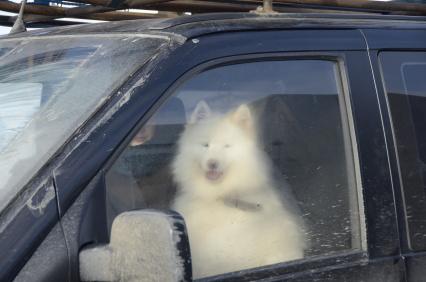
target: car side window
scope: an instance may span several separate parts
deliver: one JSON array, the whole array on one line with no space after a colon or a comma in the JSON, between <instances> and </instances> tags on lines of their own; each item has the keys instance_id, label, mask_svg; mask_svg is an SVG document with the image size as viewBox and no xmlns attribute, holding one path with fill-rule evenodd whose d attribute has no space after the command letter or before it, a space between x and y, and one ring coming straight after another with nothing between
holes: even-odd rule
<instances>
[{"instance_id":1,"label":"car side window","mask_svg":"<svg viewBox=\"0 0 426 282\"><path fill-rule=\"evenodd\" d=\"M353 140L347 115L341 70L337 61L320 59L287 59L270 59L236 62L208 68L181 83L171 95L142 127L106 174L108 217L110 224L115 216L126 210L149 208L170 209L182 214L188 229L194 277L198 278L322 255L328 255L362 249L362 226L359 190L356 184Z\"/></svg>"},{"instance_id":2,"label":"car side window","mask_svg":"<svg viewBox=\"0 0 426 282\"><path fill-rule=\"evenodd\" d=\"M409 247L414 250L426 250L426 168L426 56L426 52L383 52L379 55L387 97L392 119L393 133L397 151L400 179L403 190L404 199L405 218L407 225Z\"/></svg>"}]
</instances>

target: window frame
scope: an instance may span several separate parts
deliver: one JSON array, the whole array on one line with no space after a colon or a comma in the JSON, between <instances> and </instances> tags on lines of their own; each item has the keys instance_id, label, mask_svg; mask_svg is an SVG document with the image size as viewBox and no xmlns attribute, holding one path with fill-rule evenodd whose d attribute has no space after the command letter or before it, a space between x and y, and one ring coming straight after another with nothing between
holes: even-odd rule
<instances>
[{"instance_id":1,"label":"window frame","mask_svg":"<svg viewBox=\"0 0 426 282\"><path fill-rule=\"evenodd\" d=\"M379 53L388 51L407 52L426 52L426 28L420 28L400 29L382 29L374 28L361 30L369 47L368 51L377 90L378 99L383 113L382 120L385 131L391 178L393 188L395 207L395 213L397 216L397 225L400 243L400 256L404 258L404 267L408 281L420 281L424 279L425 269L425 262L426 252L410 250L408 243L407 232L403 199L403 193L401 186L397 156L393 134L392 125L389 106L385 89L382 67L379 57Z\"/></svg>"},{"instance_id":2,"label":"window frame","mask_svg":"<svg viewBox=\"0 0 426 282\"><path fill-rule=\"evenodd\" d=\"M360 238L360 250L350 249L329 254L313 256L294 261L282 262L277 264L222 274L210 277L198 279L195 281L249 281L267 278L273 270L276 275L283 277L292 273L305 271L311 269L353 261L366 261L368 257L367 234L365 218L364 199L362 185L358 147L355 131L347 72L343 52L276 52L272 53L261 53L230 56L215 59L204 62L190 69L175 81L138 123L123 141L118 149L104 166L103 170L106 174L130 143L133 138L146 123L169 98L173 96L181 86L199 74L212 69L219 68L223 66L256 62L309 60L322 61L328 61L334 63L336 68L336 86L340 91L338 97L344 146L349 145L351 148L345 148L345 153L351 149L350 159L346 158L346 163L351 162L351 167L347 167L347 171L353 171L354 187L349 187L355 189L357 200L358 221L360 225L358 226ZM351 217L356 216L351 213Z\"/></svg>"},{"instance_id":3,"label":"window frame","mask_svg":"<svg viewBox=\"0 0 426 282\"><path fill-rule=\"evenodd\" d=\"M413 233L421 234L423 237L426 236L426 232L419 232L415 229L411 231L409 226L410 224L407 217L407 198L410 198L411 193L404 188L405 184L403 178L401 169L400 156L398 149L398 141L395 132L393 117L389 99L389 94L386 87L386 80L384 66L384 59L382 54L395 55L402 54L402 57L397 58L397 62L401 68L405 62L406 64L405 55L409 56L418 53L426 54L426 50L396 50L383 50L377 51L376 57L377 57L378 68L380 69L381 81L381 85L386 105L388 120L389 118L389 137L391 145L389 149L391 156L392 154L393 168L393 177L395 185L395 189L398 196L398 217L399 217L402 246L404 253L417 252L421 252L426 250L426 241L418 243L413 242ZM402 85L400 86L407 92L405 77L401 76ZM407 93L403 93L405 97L408 97Z\"/></svg>"}]
</instances>

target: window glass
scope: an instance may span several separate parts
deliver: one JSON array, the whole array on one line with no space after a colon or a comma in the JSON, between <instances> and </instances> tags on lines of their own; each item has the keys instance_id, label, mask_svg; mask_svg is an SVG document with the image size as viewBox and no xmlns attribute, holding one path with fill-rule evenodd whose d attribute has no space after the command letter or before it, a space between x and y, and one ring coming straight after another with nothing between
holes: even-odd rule
<instances>
[{"instance_id":1,"label":"window glass","mask_svg":"<svg viewBox=\"0 0 426 282\"><path fill-rule=\"evenodd\" d=\"M361 249L360 221L354 173L353 155L338 66L335 62L316 60L277 60L239 63L215 67L195 75L180 86L175 92L145 124L107 173L107 194L109 223L119 213L130 209L151 208L172 209L182 214L188 229L194 276L198 278L314 256Z\"/></svg>"},{"instance_id":2,"label":"window glass","mask_svg":"<svg viewBox=\"0 0 426 282\"><path fill-rule=\"evenodd\" d=\"M41 104L42 84L38 83L17 83L13 84L9 83L0 83L0 99L2 102L0 105L0 152L9 144L10 140L23 130L30 120L34 113L36 113L39 109Z\"/></svg>"},{"instance_id":3,"label":"window glass","mask_svg":"<svg viewBox=\"0 0 426 282\"><path fill-rule=\"evenodd\" d=\"M418 52L382 52L380 58L386 91L392 119L393 129L399 163L399 170L404 196L404 204L410 248L417 250L426 250L426 244L426 124L426 53Z\"/></svg>"},{"instance_id":4,"label":"window glass","mask_svg":"<svg viewBox=\"0 0 426 282\"><path fill-rule=\"evenodd\" d=\"M33 37L10 39L0 39L0 212L9 202L66 141L72 133L86 121L106 100L114 89L120 85L139 67L145 62L164 44L168 44L167 38L160 36L125 36L119 35L109 36L90 35L92 36L69 36Z\"/></svg>"},{"instance_id":5,"label":"window glass","mask_svg":"<svg viewBox=\"0 0 426 282\"><path fill-rule=\"evenodd\" d=\"M0 48L0 57L4 55L9 52L12 48Z\"/></svg>"}]
</instances>

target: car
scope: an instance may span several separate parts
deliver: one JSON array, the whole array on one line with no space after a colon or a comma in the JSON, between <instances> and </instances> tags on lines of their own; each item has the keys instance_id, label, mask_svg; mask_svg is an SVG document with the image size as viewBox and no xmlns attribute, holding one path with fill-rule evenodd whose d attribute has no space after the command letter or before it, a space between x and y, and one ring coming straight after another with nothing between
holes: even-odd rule
<instances>
[{"instance_id":1,"label":"car","mask_svg":"<svg viewBox=\"0 0 426 282\"><path fill-rule=\"evenodd\" d=\"M174 19L124 21L50 28L0 37L0 281L155 281L199 279L203 281L423 281L426 274L426 197L425 190L426 134L426 17L416 16L307 13L284 14L219 13L178 17ZM270 161L280 200L302 218L306 241L302 258L247 268L235 266L230 272L215 268L213 275L192 273L201 264L190 253L206 254L215 240L207 229L204 240L192 248L191 226L185 227L185 217L170 210L177 193L171 163L175 157L178 140L200 101L216 112L225 114L241 104L248 105L255 115L260 137L259 145ZM240 210L255 213L248 202ZM254 246L263 242L261 237L249 243ZM238 255L242 249L227 249ZM271 231L254 225L265 234Z\"/></svg>"}]
</instances>

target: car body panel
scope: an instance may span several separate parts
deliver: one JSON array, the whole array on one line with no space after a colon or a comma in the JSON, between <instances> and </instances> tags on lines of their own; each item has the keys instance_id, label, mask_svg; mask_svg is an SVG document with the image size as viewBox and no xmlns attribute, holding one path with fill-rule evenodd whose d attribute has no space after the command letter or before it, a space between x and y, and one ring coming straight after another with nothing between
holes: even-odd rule
<instances>
[{"instance_id":1,"label":"car body panel","mask_svg":"<svg viewBox=\"0 0 426 282\"><path fill-rule=\"evenodd\" d=\"M396 30L394 31L388 30L383 31L373 29L361 31L364 33L369 46L369 56L372 62L372 70L375 78L378 96L383 118L383 126L387 141L391 172L394 189L396 211L398 215L398 226L401 248L401 253L406 263L407 277L408 281L423 281L426 273L425 268L425 259L426 255L423 250L415 252L409 248L409 238L407 227L403 190L400 176L397 153L392 125L391 116L387 99L384 82L382 66L380 60L380 53L388 51L419 52L426 52L426 30Z\"/></svg>"},{"instance_id":2,"label":"car body panel","mask_svg":"<svg viewBox=\"0 0 426 282\"><path fill-rule=\"evenodd\" d=\"M160 51L132 77L112 94L111 99L65 144L56 158L37 175L37 181L30 183L26 192L1 214L0 229L0 251L7 250L7 260L2 260L0 268L0 280L8 281L14 278L28 260L32 264L31 256L58 222L65 233L58 240L66 241L70 262L63 278L72 281L78 279L77 255L81 244L93 241L100 243L107 239L100 233L86 226L91 219L77 218L75 211L89 210L87 217L96 216L95 208L101 204L93 200L102 186L104 171L118 155L142 125L181 82L209 66L254 57L296 57L335 58L344 70L348 103L354 125L364 200L367 242L366 251L339 255L335 257L313 259L304 263L292 263L246 271L236 274L224 274L211 281L235 280L244 281L266 279L270 281L334 281L368 279L375 281L380 278L390 281L405 281L405 265L400 248L401 221L397 222L398 209L395 204L399 195L394 189L393 174L394 156L389 155L390 140L389 121L378 72L378 63L374 52L367 53L367 49L425 48L424 38L426 26L424 17L295 15L263 16L248 14L225 14L184 17L173 20L131 21L68 27L63 27L35 31L13 36L77 36L81 34L137 33L160 34L173 38L170 47ZM46 199L46 191L50 191L54 186L57 192L50 199L42 216L33 216L26 204ZM100 222L99 229L106 227Z\"/></svg>"}]
</instances>

